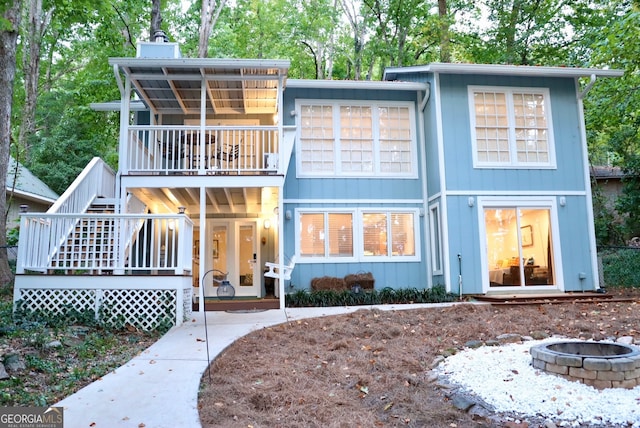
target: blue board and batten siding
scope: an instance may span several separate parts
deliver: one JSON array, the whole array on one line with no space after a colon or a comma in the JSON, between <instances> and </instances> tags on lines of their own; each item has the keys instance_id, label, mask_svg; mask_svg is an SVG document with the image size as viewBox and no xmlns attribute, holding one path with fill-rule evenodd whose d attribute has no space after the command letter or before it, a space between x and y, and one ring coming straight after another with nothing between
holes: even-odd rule
<instances>
[{"instance_id":1,"label":"blue board and batten siding","mask_svg":"<svg viewBox=\"0 0 640 428\"><path fill-rule=\"evenodd\" d=\"M396 209L424 209L424 198L421 177L423 168L420 164L423 138L423 132L417 129L415 137L417 141L417 169L415 178L384 178L368 177L364 178L330 177L298 177L296 167L296 150L293 151L284 185L284 210L293 213L298 209L316 209L320 211L367 208L391 210ZM310 287L310 282L313 278L325 276L340 277L359 272L371 272L374 276L376 290L386 287L399 288L411 287L424 288L428 285L426 261L427 255L427 245L424 216L419 216L418 225L420 261L384 262L346 262L310 263L298 257L291 281L296 289L305 289ZM418 95L416 91L299 88L290 86L284 93L283 108L285 112L295 111L297 100L303 100L394 101L412 102L415 106L416 128L420 126L417 102ZM295 215L289 220L285 219L283 236L298 237L295 230ZM287 256L295 254L295 240L287 239L284 244L284 252ZM297 117L290 114L284 114L283 125L288 126L294 125Z\"/></svg>"},{"instance_id":2,"label":"blue board and batten siding","mask_svg":"<svg viewBox=\"0 0 640 428\"><path fill-rule=\"evenodd\" d=\"M590 211L584 161L586 148L582 139L582 125L574 78L440 74L436 77L433 73L406 73L401 80L427 83L431 86L430 97L423 111L419 109L417 92L298 88L289 88L285 91L284 111L294 111L296 99L408 101L415 103L419 164L424 159L426 163L418 166L418 177L414 179L380 178L317 178L297 177L295 151L291 160L284 188L285 209L295 213L296 208L390 208L394 207L427 208L420 220L420 246L421 258L420 262L348 263L298 263L291 282L304 289L312 278L326 275L339 277L359 271L372 271L376 279L376 287L422 287L432 284L445 284L450 291L459 293L458 276L462 272L463 294L478 294L487 292L483 256L486 240L482 233L483 214L477 202L479 198L498 196L504 199L536 196L553 201L557 223L555 255L561 255L561 269L556 269L556 284L566 291L593 289L596 285L592 263L593 241L590 235ZM548 89L553 129L555 165L545 168L474 168L468 87L472 85L538 88ZM429 243L429 206L439 205L442 225L443 265L443 274L431 272L427 262L431 257ZM296 236L293 219L285 222L285 236ZM295 241L286 240L285 254L295 254ZM284 115L284 125L295 125L295 116ZM423 180L427 180L425 196ZM559 204L561 198L567 203Z\"/></svg>"},{"instance_id":3,"label":"blue board and batten siding","mask_svg":"<svg viewBox=\"0 0 640 428\"><path fill-rule=\"evenodd\" d=\"M580 130L580 121L574 83L574 79L564 79L456 75L441 75L440 86L443 140L445 148L446 183L448 191L459 190L486 190L497 189L516 192L530 190L568 191L585 190L582 158L583 152ZM473 153L471 143L470 117L468 91L469 85L544 88L549 88L550 94L551 108L556 159L556 169L501 169L473 168Z\"/></svg>"},{"instance_id":4,"label":"blue board and batten siding","mask_svg":"<svg viewBox=\"0 0 640 428\"><path fill-rule=\"evenodd\" d=\"M447 213L448 229L445 236L448 240L449 273L452 291L459 292L457 279L459 274L458 253L462 256L463 293L467 294L484 293L482 278L483 272L481 252L486 245L478 224L484 220L476 202L471 207L468 199L494 195L513 197L537 195L551 197L558 201L563 197L567 204L563 205L556 203L559 233L559 248L554 249L561 257L563 277L557 279L565 291L588 290L595 288L592 261L592 241L588 232L590 219L584 169L584 145L582 139L582 126L574 78L560 78L458 75L439 75L439 98L441 110L446 189L442 189L447 195ZM554 168L524 169L474 168L472 147L468 90L468 85L549 88L552 118L556 164Z\"/></svg>"}]
</instances>

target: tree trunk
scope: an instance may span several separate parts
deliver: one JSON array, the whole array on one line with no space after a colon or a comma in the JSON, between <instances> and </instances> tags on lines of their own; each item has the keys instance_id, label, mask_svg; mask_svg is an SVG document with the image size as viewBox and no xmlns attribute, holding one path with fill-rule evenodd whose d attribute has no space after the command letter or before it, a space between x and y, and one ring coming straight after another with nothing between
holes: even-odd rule
<instances>
[{"instance_id":1,"label":"tree trunk","mask_svg":"<svg viewBox=\"0 0 640 428\"><path fill-rule=\"evenodd\" d=\"M517 58L516 47L516 41L515 43L517 29L516 28L520 16L521 10L520 0L514 0L509 16L507 28L505 30L505 58L507 64L514 64Z\"/></svg>"},{"instance_id":2,"label":"tree trunk","mask_svg":"<svg viewBox=\"0 0 640 428\"><path fill-rule=\"evenodd\" d=\"M17 43L20 24L20 18L21 0L14 0L0 5L2 16L2 31L0 31L0 72L0 192L0 283L4 288L12 281L12 274L8 264L6 232L7 209L6 200L6 179L9 160L11 133L10 123L13 94L13 87L16 69L16 57Z\"/></svg>"},{"instance_id":3,"label":"tree trunk","mask_svg":"<svg viewBox=\"0 0 640 428\"><path fill-rule=\"evenodd\" d=\"M161 5L161 0L152 0L151 18L150 29L150 42L155 42L155 34L162 29L161 26L162 26Z\"/></svg>"},{"instance_id":4,"label":"tree trunk","mask_svg":"<svg viewBox=\"0 0 640 428\"><path fill-rule=\"evenodd\" d=\"M451 62L450 42L449 29L449 22L447 6L447 0L438 0L438 10L440 22L440 62L447 63Z\"/></svg>"},{"instance_id":5,"label":"tree trunk","mask_svg":"<svg viewBox=\"0 0 640 428\"><path fill-rule=\"evenodd\" d=\"M31 137L35 132L35 119L39 89L40 57L44 34L49 26L50 21L53 13L53 8L43 15L42 6L43 0L29 0L28 7L25 12L27 24L24 32L23 55L23 64L25 95L25 101L22 113L22 119L19 131L18 142L18 146L23 153L23 159L29 160L31 152L30 141Z\"/></svg>"},{"instance_id":6,"label":"tree trunk","mask_svg":"<svg viewBox=\"0 0 640 428\"><path fill-rule=\"evenodd\" d=\"M364 41L364 23L358 20L359 15L356 9L356 4L353 0L350 4L346 0L342 0L342 6L345 13L352 28L353 33L354 51L354 55L352 61L354 73L354 80L361 80L362 52Z\"/></svg>"},{"instance_id":7,"label":"tree trunk","mask_svg":"<svg viewBox=\"0 0 640 428\"><path fill-rule=\"evenodd\" d=\"M212 30L216 23L222 10L226 4L226 0L220 0L219 2L216 0L202 0L201 17L199 36L198 53L198 57L203 58L208 57L208 43Z\"/></svg>"}]
</instances>

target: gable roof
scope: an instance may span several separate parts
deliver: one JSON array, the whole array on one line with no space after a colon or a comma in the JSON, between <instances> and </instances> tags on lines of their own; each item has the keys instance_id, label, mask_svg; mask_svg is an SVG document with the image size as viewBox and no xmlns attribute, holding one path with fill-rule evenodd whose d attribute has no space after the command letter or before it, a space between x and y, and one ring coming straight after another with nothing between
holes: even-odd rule
<instances>
[{"instance_id":1,"label":"gable roof","mask_svg":"<svg viewBox=\"0 0 640 428\"><path fill-rule=\"evenodd\" d=\"M53 203L60 197L56 193L24 166L12 157L10 157L9 162L6 180L6 190L9 194L12 190L14 195L23 197L32 200L45 203ZM16 173L17 166L17 178L15 181L15 188L13 188L14 184L14 180Z\"/></svg>"},{"instance_id":2,"label":"gable roof","mask_svg":"<svg viewBox=\"0 0 640 428\"><path fill-rule=\"evenodd\" d=\"M412 73L468 74L497 75L524 76L561 77L573 78L595 76L598 77L619 77L623 75L624 71L620 70L589 68L567 67L533 66L487 64L453 63L433 63L428 65L401 67L390 67L385 69L383 80L396 80L398 75Z\"/></svg>"}]
</instances>

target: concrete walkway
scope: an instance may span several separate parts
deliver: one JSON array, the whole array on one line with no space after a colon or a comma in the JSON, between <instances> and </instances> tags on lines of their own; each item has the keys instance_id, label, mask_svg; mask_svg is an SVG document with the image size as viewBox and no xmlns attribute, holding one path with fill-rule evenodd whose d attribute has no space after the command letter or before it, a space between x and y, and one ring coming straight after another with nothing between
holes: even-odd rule
<instances>
[{"instance_id":1,"label":"concrete walkway","mask_svg":"<svg viewBox=\"0 0 640 428\"><path fill-rule=\"evenodd\" d=\"M64 428L105 428L118 427L147 428L196 428L201 426L197 407L198 393L201 378L207 367L207 354L204 316L200 313L194 313L190 321L172 329L154 344L124 365L56 404L64 407ZM255 330L293 320L330 315L337 315L371 307L353 307L311 308L291 308L248 313L206 312L209 354L211 360L237 339ZM377 307L384 310L391 310L446 306L451 304L431 305L390 305Z\"/></svg>"}]
</instances>

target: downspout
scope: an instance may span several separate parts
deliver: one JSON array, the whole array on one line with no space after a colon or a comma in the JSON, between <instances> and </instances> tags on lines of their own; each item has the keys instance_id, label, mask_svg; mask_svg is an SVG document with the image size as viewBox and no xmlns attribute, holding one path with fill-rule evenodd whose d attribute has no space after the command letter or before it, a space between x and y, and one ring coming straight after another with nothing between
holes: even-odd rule
<instances>
[{"instance_id":1,"label":"downspout","mask_svg":"<svg viewBox=\"0 0 640 428\"><path fill-rule=\"evenodd\" d=\"M590 79L590 80L582 91L580 92L578 97L580 100L584 99L584 98L593 86L595 83L597 78L596 74L591 74Z\"/></svg>"},{"instance_id":2,"label":"downspout","mask_svg":"<svg viewBox=\"0 0 640 428\"><path fill-rule=\"evenodd\" d=\"M441 204L441 212L440 216L441 224L442 264L444 284L447 291L451 293L452 283L452 273L450 269L452 268L452 262L450 259L449 235L448 212L448 198L446 178L446 170L444 158L444 141L442 121L442 111L440 89L440 74L434 71L433 75L434 89L436 98L434 99L436 136L437 140L438 158L439 189Z\"/></svg>"},{"instance_id":3,"label":"downspout","mask_svg":"<svg viewBox=\"0 0 640 428\"><path fill-rule=\"evenodd\" d=\"M424 93L424 99L420 90L417 94L419 105L418 119L419 123L418 130L420 146L420 151L421 173L423 177L422 182L422 195L423 199L421 215L425 230L424 236L426 237L424 254L426 258L425 268L426 272L427 286L430 289L433 285L431 259L430 252L426 251L430 246L431 241L428 204L427 168L426 165L426 137L424 113L427 103L430 98L430 84L427 83Z\"/></svg>"},{"instance_id":4,"label":"downspout","mask_svg":"<svg viewBox=\"0 0 640 428\"><path fill-rule=\"evenodd\" d=\"M426 107L426 105L430 98L430 83L428 82L427 81L426 85L424 97L420 105L420 111L423 112Z\"/></svg>"},{"instance_id":5,"label":"downspout","mask_svg":"<svg viewBox=\"0 0 640 428\"><path fill-rule=\"evenodd\" d=\"M278 259L280 263L279 269L280 277L278 280L278 290L279 306L280 310L284 310L286 301L285 291L284 266L286 263L284 253L284 242L286 241L284 233L284 178L278 188L278 229L279 233L278 242ZM280 74L278 85L278 91L276 105L278 116L278 173L284 173L283 151L284 149L283 122L284 118L281 106L283 105L284 77Z\"/></svg>"},{"instance_id":6,"label":"downspout","mask_svg":"<svg viewBox=\"0 0 640 428\"><path fill-rule=\"evenodd\" d=\"M582 141L583 153L583 164L585 187L586 205L587 211L590 247L596 251L591 252L591 259L593 283L592 288L596 291L600 289L600 273L598 269L598 264L597 245L595 235L595 228L593 208L593 202L591 180L589 169L586 128L584 113L583 99L596 81L596 75L592 73L590 81L583 90L578 93L578 109L580 121L580 136ZM576 78L575 83L577 93L579 89L579 84ZM581 289L584 291L583 283L584 281L581 277Z\"/></svg>"}]
</instances>

